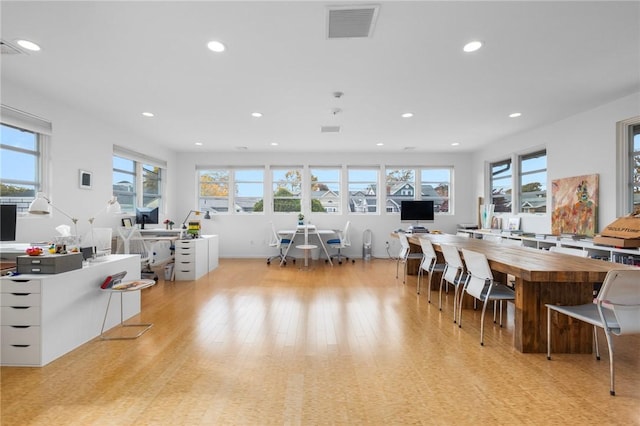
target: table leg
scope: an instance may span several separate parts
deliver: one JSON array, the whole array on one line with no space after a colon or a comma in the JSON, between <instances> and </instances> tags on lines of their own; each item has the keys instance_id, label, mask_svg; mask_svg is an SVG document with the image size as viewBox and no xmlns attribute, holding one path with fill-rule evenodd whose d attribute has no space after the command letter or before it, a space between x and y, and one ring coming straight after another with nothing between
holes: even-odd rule
<instances>
[{"instance_id":1,"label":"table leg","mask_svg":"<svg viewBox=\"0 0 640 426\"><path fill-rule=\"evenodd\" d=\"M545 304L549 303L553 304L576 305L590 302L593 298L593 284L576 282L538 282L524 281L521 277L516 277L516 291L514 329L514 347L522 353L546 353L547 347L547 309ZM575 321L555 311L552 316L552 349L554 353L591 353L593 346L593 326L581 321Z\"/></svg>"}]
</instances>

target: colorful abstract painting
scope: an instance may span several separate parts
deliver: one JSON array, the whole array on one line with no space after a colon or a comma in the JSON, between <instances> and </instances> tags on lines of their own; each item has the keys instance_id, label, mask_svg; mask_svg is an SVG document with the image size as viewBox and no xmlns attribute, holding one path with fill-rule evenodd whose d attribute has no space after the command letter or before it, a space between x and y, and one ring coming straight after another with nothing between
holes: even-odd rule
<instances>
[{"instance_id":1,"label":"colorful abstract painting","mask_svg":"<svg viewBox=\"0 0 640 426\"><path fill-rule=\"evenodd\" d=\"M552 216L551 220L552 234L556 235L565 234L572 234L590 236L594 236L596 231L598 202L598 174L557 179L552 181Z\"/></svg>"}]
</instances>

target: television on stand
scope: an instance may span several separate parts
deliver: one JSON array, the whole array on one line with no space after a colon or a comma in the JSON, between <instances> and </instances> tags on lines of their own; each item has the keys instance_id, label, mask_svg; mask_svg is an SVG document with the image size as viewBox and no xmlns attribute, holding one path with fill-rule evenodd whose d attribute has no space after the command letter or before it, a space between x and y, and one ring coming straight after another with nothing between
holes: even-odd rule
<instances>
[{"instance_id":1,"label":"television on stand","mask_svg":"<svg viewBox=\"0 0 640 426\"><path fill-rule=\"evenodd\" d=\"M409 201L401 201L401 209L400 214L401 218L401 222L407 222L414 223L408 229L412 232L429 232L426 228L419 223L426 223L424 222L432 223L434 220L434 200L413 200Z\"/></svg>"},{"instance_id":2,"label":"television on stand","mask_svg":"<svg viewBox=\"0 0 640 426\"><path fill-rule=\"evenodd\" d=\"M145 224L159 224L159 216L158 207L151 208L149 207L136 207L136 223L140 225L140 229L145 229Z\"/></svg>"}]
</instances>

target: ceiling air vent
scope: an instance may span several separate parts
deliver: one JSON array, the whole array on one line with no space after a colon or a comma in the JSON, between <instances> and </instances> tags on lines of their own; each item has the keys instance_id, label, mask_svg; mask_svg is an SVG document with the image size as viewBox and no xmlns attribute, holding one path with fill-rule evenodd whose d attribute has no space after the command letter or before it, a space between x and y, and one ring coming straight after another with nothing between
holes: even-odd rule
<instances>
[{"instance_id":1,"label":"ceiling air vent","mask_svg":"<svg viewBox=\"0 0 640 426\"><path fill-rule=\"evenodd\" d=\"M340 132L340 126L321 126L321 133L336 133Z\"/></svg>"},{"instance_id":2,"label":"ceiling air vent","mask_svg":"<svg viewBox=\"0 0 640 426\"><path fill-rule=\"evenodd\" d=\"M378 13L379 6L375 5L350 6L329 7L328 12L328 20L327 35L329 39L342 38L358 38L371 37Z\"/></svg>"},{"instance_id":3,"label":"ceiling air vent","mask_svg":"<svg viewBox=\"0 0 640 426\"><path fill-rule=\"evenodd\" d=\"M7 55L20 54L24 53L20 49L7 42L3 40L0 40L0 53L3 55Z\"/></svg>"}]
</instances>

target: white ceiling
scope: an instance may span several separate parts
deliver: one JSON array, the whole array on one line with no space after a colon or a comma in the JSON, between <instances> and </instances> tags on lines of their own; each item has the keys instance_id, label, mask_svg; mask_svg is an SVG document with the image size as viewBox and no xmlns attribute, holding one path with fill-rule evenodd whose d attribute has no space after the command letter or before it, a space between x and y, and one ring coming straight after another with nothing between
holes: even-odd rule
<instances>
[{"instance_id":1,"label":"white ceiling","mask_svg":"<svg viewBox=\"0 0 640 426\"><path fill-rule=\"evenodd\" d=\"M179 151L234 151L244 146L250 151L400 152L412 146L417 152L469 151L487 143L579 113L640 90L640 2L468 2L370 2L381 6L371 38L327 40L327 5L363 4L355 2L253 2L175 1L47 2L1 1L2 39L13 44L20 37L40 44L41 52L2 56L2 85L26 86L86 111L106 122ZM479 52L465 54L462 45L475 38L485 42ZM217 55L205 47L213 38L224 42L228 51ZM341 125L341 133L320 133L320 127ZM416 114L411 120L399 117L406 110ZM155 113L154 119L141 117L143 110ZM521 118L508 119L508 113L522 112ZM250 116L255 110L265 114L260 120ZM340 100L333 97L335 91L345 92Z\"/></svg>"}]
</instances>

